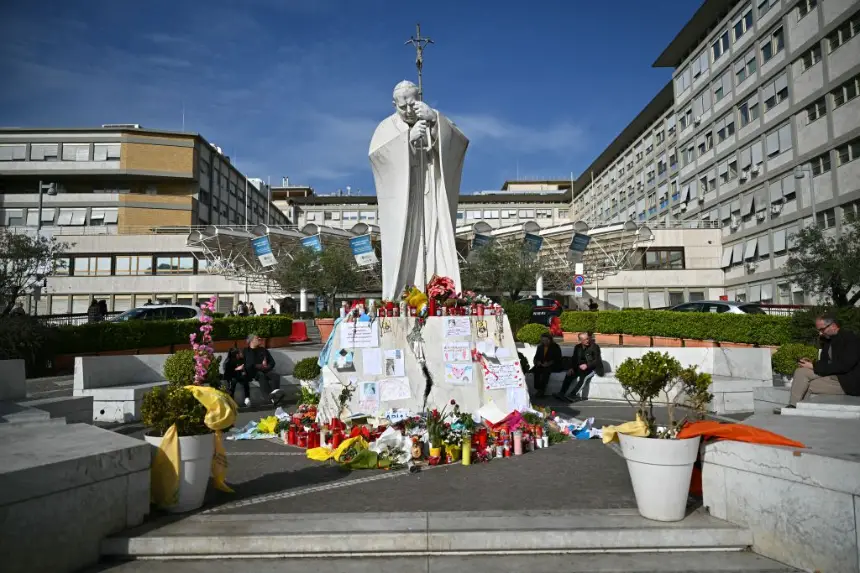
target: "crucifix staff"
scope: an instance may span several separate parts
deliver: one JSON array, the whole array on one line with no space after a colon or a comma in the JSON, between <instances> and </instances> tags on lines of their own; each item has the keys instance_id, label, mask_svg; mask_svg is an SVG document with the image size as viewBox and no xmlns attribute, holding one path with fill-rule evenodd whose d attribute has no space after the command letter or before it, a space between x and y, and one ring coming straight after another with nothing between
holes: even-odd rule
<instances>
[{"instance_id":1,"label":"crucifix staff","mask_svg":"<svg viewBox=\"0 0 860 573\"><path fill-rule=\"evenodd\" d=\"M416 23L416 36L412 36L409 40L405 42L405 45L412 45L416 50L416 66L418 74L418 99L423 101L423 85L422 81L423 63L423 52L427 45L435 43L430 38L421 36L420 23Z\"/></svg>"}]
</instances>

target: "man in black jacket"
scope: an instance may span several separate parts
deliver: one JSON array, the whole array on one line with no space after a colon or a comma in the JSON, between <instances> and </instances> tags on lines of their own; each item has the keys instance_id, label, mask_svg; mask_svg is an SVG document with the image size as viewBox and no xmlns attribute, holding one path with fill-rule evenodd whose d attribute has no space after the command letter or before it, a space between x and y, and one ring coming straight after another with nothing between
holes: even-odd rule
<instances>
[{"instance_id":1,"label":"man in black jacket","mask_svg":"<svg viewBox=\"0 0 860 573\"><path fill-rule=\"evenodd\" d=\"M808 394L820 394L860 396L860 338L854 333L842 330L837 320L830 315L821 315L816 320L816 327L821 338L821 349L818 362L814 365L808 360L804 359L799 362L799 367L794 373L791 390L790 407L793 407Z\"/></svg>"},{"instance_id":2,"label":"man in black jacket","mask_svg":"<svg viewBox=\"0 0 860 573\"><path fill-rule=\"evenodd\" d=\"M552 336L547 333L541 336L541 342L536 351L534 358L532 371L534 379L534 386L536 393L536 397L544 397L551 373L561 370L562 366L562 353L559 345L553 341Z\"/></svg>"},{"instance_id":3,"label":"man in black jacket","mask_svg":"<svg viewBox=\"0 0 860 573\"><path fill-rule=\"evenodd\" d=\"M582 399L576 396L586 382L596 374L603 377L604 371L601 353L599 346L593 342L590 335L586 333L578 334L579 343L574 348L571 365L563 382L561 391L553 396L563 401L574 402ZM572 382L576 381L570 396L568 390Z\"/></svg>"},{"instance_id":4,"label":"man in black jacket","mask_svg":"<svg viewBox=\"0 0 860 573\"><path fill-rule=\"evenodd\" d=\"M264 395L268 394L273 404L278 405L282 400L284 395L280 388L280 376L274 372L275 361L267 349L262 346L260 337L252 333L247 339L248 346L244 351L244 364L248 379L255 379L260 383L260 388Z\"/></svg>"}]
</instances>

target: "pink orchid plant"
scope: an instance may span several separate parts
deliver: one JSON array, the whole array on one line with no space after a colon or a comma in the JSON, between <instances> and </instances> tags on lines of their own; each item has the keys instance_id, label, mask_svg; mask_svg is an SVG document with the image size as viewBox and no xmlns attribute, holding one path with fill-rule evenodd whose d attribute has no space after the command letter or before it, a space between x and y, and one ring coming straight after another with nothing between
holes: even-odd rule
<instances>
[{"instance_id":1,"label":"pink orchid plant","mask_svg":"<svg viewBox=\"0 0 860 573\"><path fill-rule=\"evenodd\" d=\"M190 342L194 351L195 367L194 385L203 385L206 381L209 366L215 358L212 346L212 338L211 334L212 330L213 314L217 300L214 296L208 301L201 303L200 307L202 312L199 318L201 324L199 329L200 333L200 342L198 342L198 334L193 332L190 336Z\"/></svg>"}]
</instances>

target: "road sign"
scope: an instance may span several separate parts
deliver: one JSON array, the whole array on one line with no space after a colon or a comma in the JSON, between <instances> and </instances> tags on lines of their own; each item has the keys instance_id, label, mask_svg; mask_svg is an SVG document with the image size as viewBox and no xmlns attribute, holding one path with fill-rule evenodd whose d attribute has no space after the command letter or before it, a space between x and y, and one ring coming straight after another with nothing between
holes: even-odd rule
<instances>
[{"instance_id":1,"label":"road sign","mask_svg":"<svg viewBox=\"0 0 860 573\"><path fill-rule=\"evenodd\" d=\"M579 274L574 277L574 285L576 285L580 286L584 284L584 276L580 274Z\"/></svg>"},{"instance_id":2,"label":"road sign","mask_svg":"<svg viewBox=\"0 0 860 573\"><path fill-rule=\"evenodd\" d=\"M584 274L584 264L580 262L576 263L575 264L575 275L580 275Z\"/></svg>"},{"instance_id":3,"label":"road sign","mask_svg":"<svg viewBox=\"0 0 860 573\"><path fill-rule=\"evenodd\" d=\"M579 298L583 297L583 287L580 285L576 285L574 288L574 296Z\"/></svg>"}]
</instances>

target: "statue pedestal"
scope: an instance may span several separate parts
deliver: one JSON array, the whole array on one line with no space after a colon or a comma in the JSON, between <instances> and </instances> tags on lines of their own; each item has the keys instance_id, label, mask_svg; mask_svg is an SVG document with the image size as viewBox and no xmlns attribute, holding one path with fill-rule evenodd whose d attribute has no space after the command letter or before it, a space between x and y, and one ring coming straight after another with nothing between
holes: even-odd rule
<instances>
[{"instance_id":1,"label":"statue pedestal","mask_svg":"<svg viewBox=\"0 0 860 573\"><path fill-rule=\"evenodd\" d=\"M392 411L395 417L421 413L424 407L426 379L413 348L418 345L423 348L426 366L432 380L432 387L426 401L426 409L442 409L454 399L463 411L473 413L492 400L502 412L530 407L528 391L507 316L462 317L445 316L428 318L419 333L423 343L413 344L417 319L412 317L380 318L371 323L354 323L340 322L335 329L327 364L322 369L323 383L318 413L320 422L327 422L333 418L362 414L380 417ZM348 386L354 391L342 410L339 398L343 389ZM473 361L473 352L476 348L484 353L481 361Z\"/></svg>"}]
</instances>

